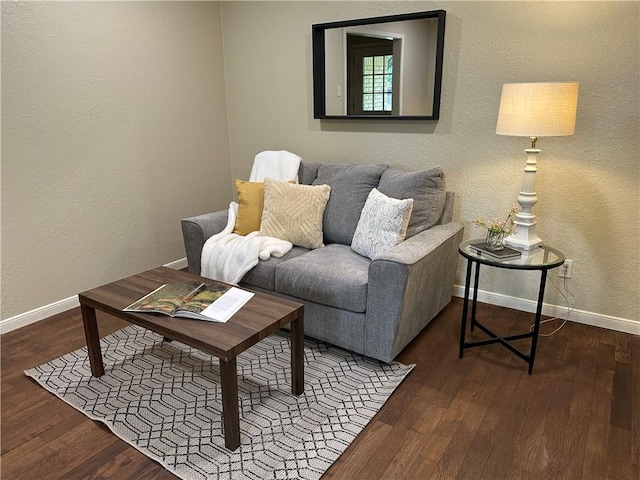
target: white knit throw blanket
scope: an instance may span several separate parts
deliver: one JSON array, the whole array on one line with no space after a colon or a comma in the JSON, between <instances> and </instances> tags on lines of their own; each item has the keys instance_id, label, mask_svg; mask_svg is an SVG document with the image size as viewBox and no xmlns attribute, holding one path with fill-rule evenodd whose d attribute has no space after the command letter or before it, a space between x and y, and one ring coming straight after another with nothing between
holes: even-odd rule
<instances>
[{"instance_id":1,"label":"white knit throw blanket","mask_svg":"<svg viewBox=\"0 0 640 480\"><path fill-rule=\"evenodd\" d=\"M271 256L280 257L290 251L292 247L291 242L267 236L259 236L259 232L252 232L245 236L232 233L236 221L238 204L232 201L229 206L229 212L227 225L221 232L209 238L204 245L201 258L201 275L205 277L228 283L238 284L247 272L257 265L260 260L267 260Z\"/></svg>"}]
</instances>

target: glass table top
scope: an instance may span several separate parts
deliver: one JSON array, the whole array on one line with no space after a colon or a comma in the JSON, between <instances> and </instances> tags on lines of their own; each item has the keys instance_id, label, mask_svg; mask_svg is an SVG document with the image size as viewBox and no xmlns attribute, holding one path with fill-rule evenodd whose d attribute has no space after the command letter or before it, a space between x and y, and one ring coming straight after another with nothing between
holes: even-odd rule
<instances>
[{"instance_id":1,"label":"glass table top","mask_svg":"<svg viewBox=\"0 0 640 480\"><path fill-rule=\"evenodd\" d=\"M484 241L477 238L464 241L459 245L459 252L467 259L488 265L504 268L508 268L524 270L538 270L554 268L563 264L565 260L564 254L557 249L544 245L535 247L531 250L526 250L515 248L514 249L522 253L519 258L503 259L499 259L488 256L472 248L472 244Z\"/></svg>"}]
</instances>

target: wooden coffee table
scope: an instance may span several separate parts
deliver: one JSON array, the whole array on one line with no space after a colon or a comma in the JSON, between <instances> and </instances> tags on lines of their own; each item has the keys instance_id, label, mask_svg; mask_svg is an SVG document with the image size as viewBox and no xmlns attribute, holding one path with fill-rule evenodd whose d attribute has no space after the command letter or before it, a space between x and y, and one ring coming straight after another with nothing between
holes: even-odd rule
<instances>
[{"instance_id":1,"label":"wooden coffee table","mask_svg":"<svg viewBox=\"0 0 640 480\"><path fill-rule=\"evenodd\" d=\"M171 282L198 280L211 285L212 280L174 269L160 267L78 294L84 326L92 375L96 377L102 376L104 372L96 315L98 310L153 331L169 339L181 342L219 358L220 364L225 447L234 451L240 444L238 394L236 356L287 324L291 325L291 363L292 393L299 396L304 390L303 350L304 346L303 321L303 305L273 296L257 293L226 323L220 323L169 317L161 314L145 314L121 311L125 307L163 284Z\"/></svg>"}]
</instances>

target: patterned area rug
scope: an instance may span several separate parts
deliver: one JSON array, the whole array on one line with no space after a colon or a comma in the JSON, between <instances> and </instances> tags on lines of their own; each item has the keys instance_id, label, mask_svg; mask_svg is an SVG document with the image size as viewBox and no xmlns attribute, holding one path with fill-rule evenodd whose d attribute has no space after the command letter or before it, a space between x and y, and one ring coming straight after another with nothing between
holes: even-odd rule
<instances>
[{"instance_id":1,"label":"patterned area rug","mask_svg":"<svg viewBox=\"0 0 640 480\"><path fill-rule=\"evenodd\" d=\"M105 423L114 433L182 479L291 478L318 479L342 453L382 406L413 367L395 363L388 365L320 343L305 340L305 393L299 397L291 394L289 337L280 333L270 336L240 355L237 360L240 413L241 445L234 453L225 448L222 428L219 359L177 342L163 342L161 336L131 324L101 340L106 375L97 379L91 376L86 347L24 372L42 386L92 419Z\"/></svg>"}]
</instances>

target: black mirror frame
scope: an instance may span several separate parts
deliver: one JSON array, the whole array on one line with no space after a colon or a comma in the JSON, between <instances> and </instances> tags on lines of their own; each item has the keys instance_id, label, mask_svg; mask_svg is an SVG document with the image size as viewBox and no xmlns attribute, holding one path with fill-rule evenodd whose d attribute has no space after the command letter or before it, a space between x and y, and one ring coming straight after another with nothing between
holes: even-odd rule
<instances>
[{"instance_id":1,"label":"black mirror frame","mask_svg":"<svg viewBox=\"0 0 640 480\"><path fill-rule=\"evenodd\" d=\"M445 24L446 12L442 10L428 11L379 17L365 18L312 25L313 82L314 119L345 119L426 120L439 120L440 109L444 46ZM378 115L326 115L325 66L325 30L332 28L337 28L420 19L437 17L437 37L433 103L431 115L404 115L400 116Z\"/></svg>"}]
</instances>

